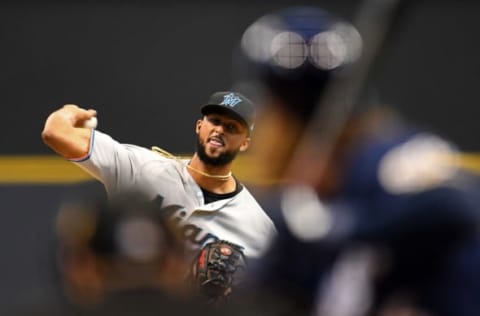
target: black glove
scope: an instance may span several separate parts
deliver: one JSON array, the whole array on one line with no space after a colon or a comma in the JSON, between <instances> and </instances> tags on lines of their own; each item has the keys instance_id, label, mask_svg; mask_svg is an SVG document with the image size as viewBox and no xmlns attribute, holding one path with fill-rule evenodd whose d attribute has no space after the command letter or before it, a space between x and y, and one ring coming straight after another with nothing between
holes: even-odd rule
<instances>
[{"instance_id":1,"label":"black glove","mask_svg":"<svg viewBox=\"0 0 480 316\"><path fill-rule=\"evenodd\" d=\"M244 277L246 270L246 264L243 252L243 247L224 240L220 240L206 244L201 250L193 265L193 277L195 285L198 287L200 294L206 297L209 303L215 304L221 299L226 299L232 292L234 285L239 283Z\"/></svg>"}]
</instances>

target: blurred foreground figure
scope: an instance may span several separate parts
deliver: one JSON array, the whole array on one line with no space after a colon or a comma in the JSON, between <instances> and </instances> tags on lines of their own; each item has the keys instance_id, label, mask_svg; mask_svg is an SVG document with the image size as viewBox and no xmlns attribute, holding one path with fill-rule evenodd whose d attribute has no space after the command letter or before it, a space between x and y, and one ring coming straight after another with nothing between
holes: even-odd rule
<instances>
[{"instance_id":1,"label":"blurred foreground figure","mask_svg":"<svg viewBox=\"0 0 480 316\"><path fill-rule=\"evenodd\" d=\"M22 316L48 315L121 316L186 315L225 315L226 306L222 304L208 304L192 278L192 267L198 254L185 244L181 229L164 214L155 203L147 202L144 196L136 193L125 192L121 195L114 195L95 199L84 194L67 199L61 206L55 220L57 270L60 277L60 295L29 301L2 309L0 314ZM245 315L237 310L228 315Z\"/></svg>"},{"instance_id":2,"label":"blurred foreground figure","mask_svg":"<svg viewBox=\"0 0 480 316\"><path fill-rule=\"evenodd\" d=\"M271 248L254 267L255 275L245 297L261 303L268 314L283 315L359 316L364 315L392 316L415 315L441 316L480 315L480 257L478 200L473 178L458 167L455 146L438 136L407 123L391 110L377 102L370 92L350 96L352 84L361 84L347 80L357 71L368 43L353 26L320 9L307 7L293 7L261 17L246 30L242 38L237 59L242 83L253 87L262 107L254 142L251 149L253 173L262 181L276 183L258 189L262 206L271 214L279 230L279 236Z\"/></svg>"},{"instance_id":3,"label":"blurred foreground figure","mask_svg":"<svg viewBox=\"0 0 480 316\"><path fill-rule=\"evenodd\" d=\"M178 229L158 208L154 203L146 202L142 195L131 192L125 192L121 195L95 197L90 194L78 194L65 199L61 205L55 219L56 249L56 266L59 277L59 295L25 302L2 310L2 315L30 316L39 315L131 316L168 315L207 315L212 315L212 310L199 300L188 278L192 263L191 249L187 249Z\"/></svg>"},{"instance_id":4,"label":"blurred foreground figure","mask_svg":"<svg viewBox=\"0 0 480 316\"><path fill-rule=\"evenodd\" d=\"M125 193L120 196L114 196L109 199L90 200L86 199L70 200L63 204L56 219L56 231L58 239L58 265L63 285L63 291L69 304L62 306L61 315L89 315L189 315L193 313L201 315L208 310L204 304L200 304L194 296L190 284L187 280L191 259L178 231L152 203L148 203L138 195Z\"/></svg>"},{"instance_id":5,"label":"blurred foreground figure","mask_svg":"<svg viewBox=\"0 0 480 316\"><path fill-rule=\"evenodd\" d=\"M108 308L114 308L121 312L134 314L142 309L156 311L177 307L182 299L187 300L189 296L189 290L185 281L186 273L189 262L183 245L177 232L154 207L152 203L141 202L137 195L125 194L106 201L65 202L57 215L56 228L59 242L58 249L58 262L66 295L73 304L111 312Z\"/></svg>"}]
</instances>

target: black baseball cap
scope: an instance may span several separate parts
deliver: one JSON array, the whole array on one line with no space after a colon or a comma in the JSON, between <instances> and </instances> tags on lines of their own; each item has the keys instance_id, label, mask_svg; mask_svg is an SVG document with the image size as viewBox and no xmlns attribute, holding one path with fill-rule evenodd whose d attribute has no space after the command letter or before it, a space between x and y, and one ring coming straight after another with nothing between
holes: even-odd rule
<instances>
[{"instance_id":1,"label":"black baseball cap","mask_svg":"<svg viewBox=\"0 0 480 316\"><path fill-rule=\"evenodd\" d=\"M252 131L254 127L255 111L255 107L251 100L250 100L243 95L237 92L228 91L214 92L209 98L207 103L201 107L201 112L204 116L210 113L227 113L242 122Z\"/></svg>"}]
</instances>

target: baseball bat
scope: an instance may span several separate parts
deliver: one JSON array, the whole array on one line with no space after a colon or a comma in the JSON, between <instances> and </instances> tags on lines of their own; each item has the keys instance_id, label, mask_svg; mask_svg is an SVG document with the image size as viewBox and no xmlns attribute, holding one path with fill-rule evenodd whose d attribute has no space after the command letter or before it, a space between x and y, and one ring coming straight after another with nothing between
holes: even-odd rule
<instances>
[{"instance_id":1,"label":"baseball bat","mask_svg":"<svg viewBox=\"0 0 480 316\"><path fill-rule=\"evenodd\" d=\"M330 81L322 98L318 101L312 116L302 135L285 173L287 179L294 182L298 181L309 184L314 184L318 178L324 174L327 162L331 157L335 144L344 125L354 110L356 102L374 67L381 51L386 44L387 34L391 33L405 11L408 0L365 0L360 6L353 23L362 37L363 47L362 53L358 60L352 65L347 76L338 77ZM313 169L306 167L312 162L316 163Z\"/></svg>"}]
</instances>

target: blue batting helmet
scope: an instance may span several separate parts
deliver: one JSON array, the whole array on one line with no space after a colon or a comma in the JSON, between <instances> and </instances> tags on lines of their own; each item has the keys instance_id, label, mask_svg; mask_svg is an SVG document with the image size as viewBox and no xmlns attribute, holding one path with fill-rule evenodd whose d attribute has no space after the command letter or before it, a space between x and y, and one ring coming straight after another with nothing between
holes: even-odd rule
<instances>
[{"instance_id":1,"label":"blue batting helmet","mask_svg":"<svg viewBox=\"0 0 480 316\"><path fill-rule=\"evenodd\" d=\"M267 94L273 95L294 113L305 119L309 117L315 105L321 96L327 83L332 76L339 74L359 57L362 44L361 38L357 30L350 24L319 8L307 7L292 7L263 16L250 25L243 34L235 61L240 79L249 82L254 82L264 88Z\"/></svg>"}]
</instances>

